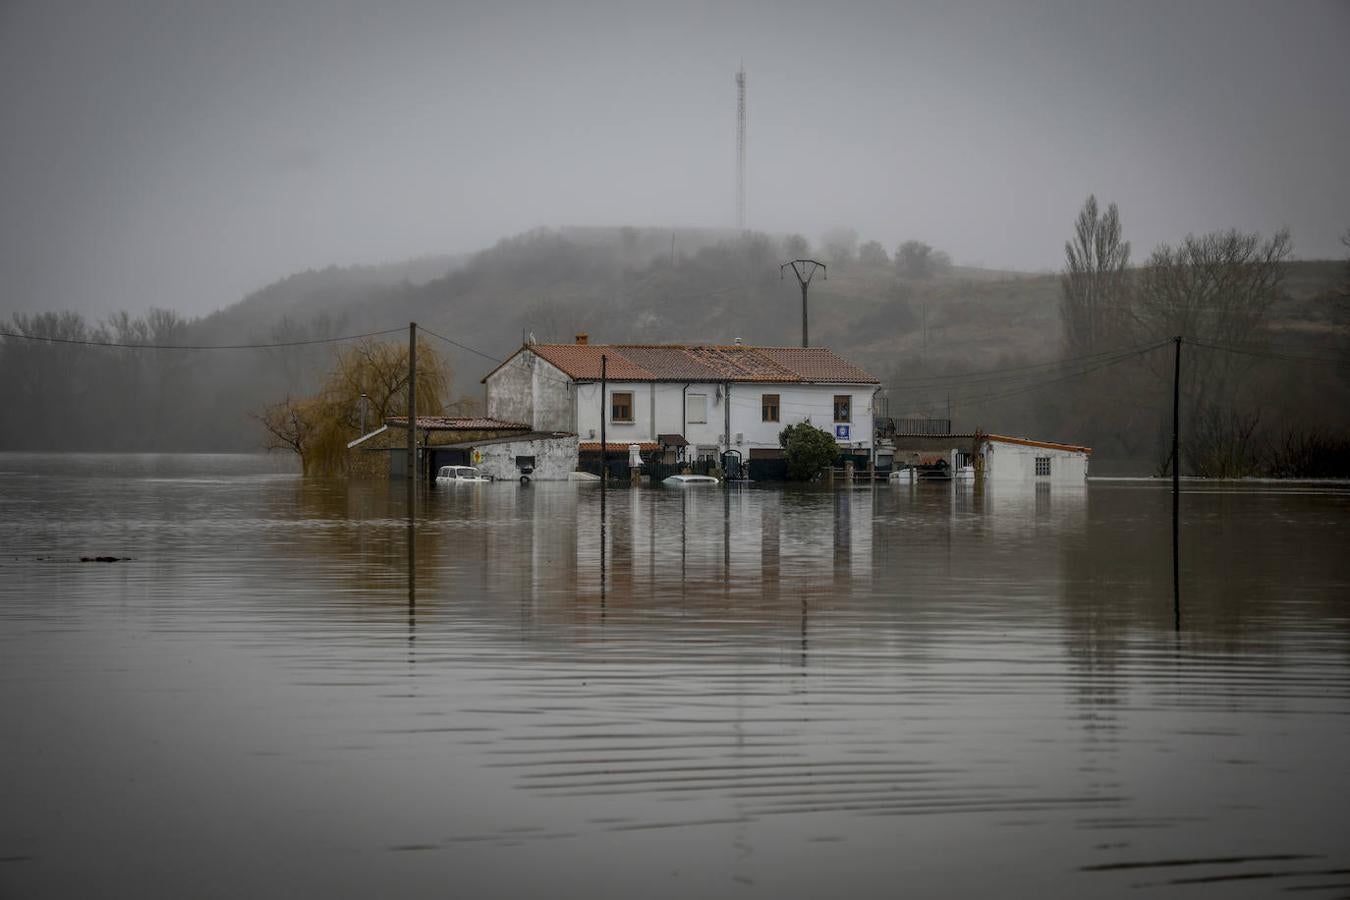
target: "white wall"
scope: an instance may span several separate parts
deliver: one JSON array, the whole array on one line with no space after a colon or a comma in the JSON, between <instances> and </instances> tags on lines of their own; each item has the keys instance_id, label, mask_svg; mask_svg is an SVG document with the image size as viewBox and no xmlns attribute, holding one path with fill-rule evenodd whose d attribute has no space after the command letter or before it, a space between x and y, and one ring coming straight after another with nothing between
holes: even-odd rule
<instances>
[{"instance_id":1,"label":"white wall","mask_svg":"<svg viewBox=\"0 0 1350 900\"><path fill-rule=\"evenodd\" d=\"M488 416L509 422L521 422L538 431L574 431L572 382L564 373L532 352L527 351L517 354L488 378L486 384L486 410Z\"/></svg>"},{"instance_id":2,"label":"white wall","mask_svg":"<svg viewBox=\"0 0 1350 900\"><path fill-rule=\"evenodd\" d=\"M833 434L835 426L833 402L835 395L849 394L851 402L850 438L838 443L864 450L872 447L873 417L871 408L873 389L868 386L844 386L747 383L730 384L730 446L747 457L753 448L779 448L778 434L784 427L808 420ZM617 392L633 393L633 423L607 422L606 438L612 442L654 441L659 433L681 433L692 446L715 446L726 450L726 386L718 383L681 383L611 382L606 386L610 396ZM583 441L600 439L600 385L593 383L577 384L577 432ZM704 395L707 399L706 423L685 421L686 399L692 395ZM762 421L762 395L778 394L781 402L778 422ZM603 406L607 416L611 407L607 401Z\"/></svg>"},{"instance_id":3,"label":"white wall","mask_svg":"<svg viewBox=\"0 0 1350 900\"><path fill-rule=\"evenodd\" d=\"M474 464L481 472L499 480L517 480L521 474L516 464L516 456L535 456L535 469L530 479L540 481L566 481L569 473L576 469L578 458L578 440L574 437L561 438L545 438L488 444L474 448L482 459Z\"/></svg>"},{"instance_id":4,"label":"white wall","mask_svg":"<svg viewBox=\"0 0 1350 900\"><path fill-rule=\"evenodd\" d=\"M779 434L783 428L809 420L812 424L834 434L837 425L847 424L850 432L848 439L836 438L841 448L850 447L859 450L870 450L873 444L872 387L863 385L817 385L752 383L732 385L732 446L749 459L749 450L757 448L779 448ZM779 421L765 423L762 418L762 398L763 394L778 394L780 399ZM851 397L850 423L834 422L834 396L845 394ZM743 436L742 442L736 442L737 432Z\"/></svg>"},{"instance_id":5,"label":"white wall","mask_svg":"<svg viewBox=\"0 0 1350 900\"><path fill-rule=\"evenodd\" d=\"M1084 484L1087 476L1088 457L1085 453L990 440L984 445L986 480L1003 483L1019 483ZM1035 471L1035 461L1036 457L1050 457L1051 472L1050 476L1036 476Z\"/></svg>"}]
</instances>

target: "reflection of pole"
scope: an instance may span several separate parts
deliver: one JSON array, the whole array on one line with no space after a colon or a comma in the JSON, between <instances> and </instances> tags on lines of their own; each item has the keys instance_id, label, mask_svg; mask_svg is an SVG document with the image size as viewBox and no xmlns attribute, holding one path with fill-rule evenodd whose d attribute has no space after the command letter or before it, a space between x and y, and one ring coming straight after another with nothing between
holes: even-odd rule
<instances>
[{"instance_id":1,"label":"reflection of pole","mask_svg":"<svg viewBox=\"0 0 1350 900\"><path fill-rule=\"evenodd\" d=\"M416 616L415 611L416 607L415 590L415 520L410 507L409 511L407 528L408 550L408 641L410 649L415 639Z\"/></svg>"},{"instance_id":2,"label":"reflection of pole","mask_svg":"<svg viewBox=\"0 0 1350 900\"><path fill-rule=\"evenodd\" d=\"M1174 593L1174 629L1180 631L1179 556L1179 385L1182 337L1178 336L1174 338L1175 346L1174 388L1173 397L1172 470L1172 546Z\"/></svg>"},{"instance_id":3,"label":"reflection of pole","mask_svg":"<svg viewBox=\"0 0 1350 900\"><path fill-rule=\"evenodd\" d=\"M827 266L814 260L798 259L780 265L780 280L784 269L791 267L801 286L802 302L802 347L809 347L808 326L808 286L817 269L822 271L824 280L828 280Z\"/></svg>"}]
</instances>

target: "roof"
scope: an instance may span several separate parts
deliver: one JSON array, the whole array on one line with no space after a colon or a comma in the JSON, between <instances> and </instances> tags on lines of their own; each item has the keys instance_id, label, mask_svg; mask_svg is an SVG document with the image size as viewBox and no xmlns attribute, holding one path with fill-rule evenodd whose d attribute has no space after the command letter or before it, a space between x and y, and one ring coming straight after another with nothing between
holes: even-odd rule
<instances>
[{"instance_id":1,"label":"roof","mask_svg":"<svg viewBox=\"0 0 1350 900\"><path fill-rule=\"evenodd\" d=\"M682 434L674 433L663 433L657 435L657 443L663 446L672 447L678 447L689 446L689 442Z\"/></svg>"},{"instance_id":2,"label":"roof","mask_svg":"<svg viewBox=\"0 0 1350 900\"><path fill-rule=\"evenodd\" d=\"M880 384L877 378L824 347L804 348L668 344L528 344L516 352L531 351L577 381L598 381L601 376L601 358L605 357L606 378L613 381L666 381L670 382L715 381L784 383ZM502 367L498 367L482 379L484 383Z\"/></svg>"},{"instance_id":3,"label":"roof","mask_svg":"<svg viewBox=\"0 0 1350 900\"><path fill-rule=\"evenodd\" d=\"M557 440L577 437L574 433L566 432L552 432L532 431L526 433L496 436L441 445L431 448L435 450L452 449L469 449L490 445L547 440Z\"/></svg>"},{"instance_id":4,"label":"roof","mask_svg":"<svg viewBox=\"0 0 1350 900\"><path fill-rule=\"evenodd\" d=\"M417 429L425 431L469 431L502 430L529 431L532 427L527 424L506 422L501 420L483 417L467 417L417 416ZM386 426L407 429L407 416L385 418Z\"/></svg>"},{"instance_id":5,"label":"roof","mask_svg":"<svg viewBox=\"0 0 1350 900\"><path fill-rule=\"evenodd\" d=\"M652 441L640 441L636 442L626 441L606 441L607 451L613 453L627 453L631 444L637 444L641 452L648 452L660 449L659 445ZM599 452L602 444L598 441L585 441L579 443L579 452Z\"/></svg>"},{"instance_id":6,"label":"roof","mask_svg":"<svg viewBox=\"0 0 1350 900\"><path fill-rule=\"evenodd\" d=\"M1091 455L1093 449L1089 447L1013 437L991 434L987 434L985 438L992 441L1071 452L1077 452Z\"/></svg>"}]
</instances>

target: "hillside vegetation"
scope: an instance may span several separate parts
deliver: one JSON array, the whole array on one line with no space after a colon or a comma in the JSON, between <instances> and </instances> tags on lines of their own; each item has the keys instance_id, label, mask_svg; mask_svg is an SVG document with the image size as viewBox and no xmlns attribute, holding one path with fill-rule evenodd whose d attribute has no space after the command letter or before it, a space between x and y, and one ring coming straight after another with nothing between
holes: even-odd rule
<instances>
[{"instance_id":1,"label":"hillside vegetation","mask_svg":"<svg viewBox=\"0 0 1350 900\"><path fill-rule=\"evenodd\" d=\"M481 395L480 376L531 336L538 341L569 341L585 330L594 342L697 342L793 345L800 343L800 290L791 273L781 279L778 265L805 250L801 238L702 230L570 229L530 231L466 258L421 260L395 266L324 269L288 277L217 313L190 322L162 310L144 320L123 317L96 324L69 313L13 318L4 329L51 337L147 344L254 344L305 341L405 327L410 320L463 346L440 345L448 367L446 395L468 409ZM817 276L810 288L811 343L831 347L883 378L891 416L945 415L949 398L957 428L1028 433L1100 446L1099 459L1139 470L1153 469L1162 414L1155 415L1158 396L1125 398L1148 409L1133 426L1137 435L1089 433L1064 411L1062 387L1049 385L1000 401L997 382L944 376L1052 362L1062 354L1059 274L1022 274L943 266L917 279L865 246L861 255L833 250L827 278ZM262 438L247 414L283 397L313 393L336 356L330 345L230 351L131 350L49 345L6 339L0 349L0 373L18 390L3 412L3 448L243 450L259 448ZM1338 354L1345 345L1344 265L1334 262L1286 262L1283 290L1267 329L1281 348ZM1286 360L1260 376L1273 387L1256 401L1274 415L1343 429L1349 405L1344 367L1319 365L1313 373ZM1109 380L1101 384L1101 403L1118 404Z\"/></svg>"}]
</instances>

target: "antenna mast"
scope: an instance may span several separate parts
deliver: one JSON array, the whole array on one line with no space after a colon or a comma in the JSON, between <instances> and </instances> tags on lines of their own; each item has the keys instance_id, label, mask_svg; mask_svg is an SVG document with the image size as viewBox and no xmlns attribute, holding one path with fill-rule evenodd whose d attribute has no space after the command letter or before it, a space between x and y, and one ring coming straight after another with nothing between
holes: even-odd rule
<instances>
[{"instance_id":1,"label":"antenna mast","mask_svg":"<svg viewBox=\"0 0 1350 900\"><path fill-rule=\"evenodd\" d=\"M742 230L746 229L747 211L746 165L746 75L742 64L735 77L738 97L737 120L737 220L738 228Z\"/></svg>"}]
</instances>

